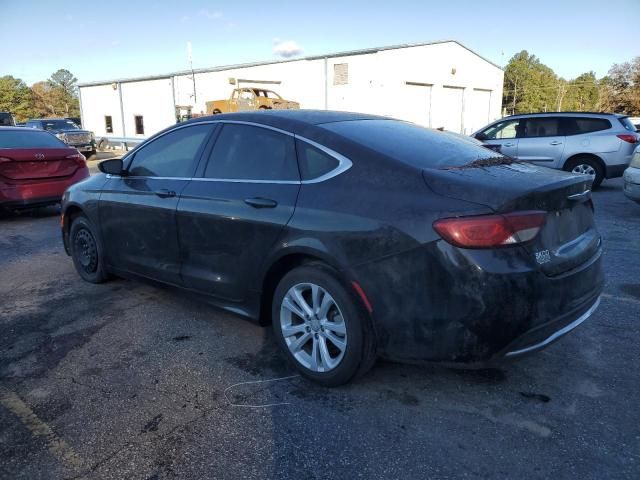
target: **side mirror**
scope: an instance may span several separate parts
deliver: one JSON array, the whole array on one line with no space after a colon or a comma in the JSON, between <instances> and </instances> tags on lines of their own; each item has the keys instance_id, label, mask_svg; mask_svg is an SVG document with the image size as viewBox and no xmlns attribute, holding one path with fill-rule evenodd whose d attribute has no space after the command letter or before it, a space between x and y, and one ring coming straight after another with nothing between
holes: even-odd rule
<instances>
[{"instance_id":1,"label":"side mirror","mask_svg":"<svg viewBox=\"0 0 640 480\"><path fill-rule=\"evenodd\" d=\"M98 164L98 168L101 172L106 174L122 176L125 172L123 170L123 164L122 159L118 158L110 159L102 161Z\"/></svg>"},{"instance_id":2,"label":"side mirror","mask_svg":"<svg viewBox=\"0 0 640 480\"><path fill-rule=\"evenodd\" d=\"M481 133L477 133L474 137L478 140L483 141L487 139L486 135L484 133L480 132Z\"/></svg>"}]
</instances>

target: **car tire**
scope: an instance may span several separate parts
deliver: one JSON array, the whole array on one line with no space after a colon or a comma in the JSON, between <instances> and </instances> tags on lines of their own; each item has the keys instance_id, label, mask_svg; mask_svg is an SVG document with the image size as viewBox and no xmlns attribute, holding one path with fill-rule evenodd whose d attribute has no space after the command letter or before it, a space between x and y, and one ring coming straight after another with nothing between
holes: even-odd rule
<instances>
[{"instance_id":1,"label":"car tire","mask_svg":"<svg viewBox=\"0 0 640 480\"><path fill-rule=\"evenodd\" d=\"M69 242L70 250L74 265L79 275L86 281L92 283L102 283L108 279L108 275L105 268L104 255L104 251L94 229L88 219L82 215L73 220L70 230L69 237Z\"/></svg>"},{"instance_id":2,"label":"car tire","mask_svg":"<svg viewBox=\"0 0 640 480\"><path fill-rule=\"evenodd\" d=\"M375 362L375 342L371 321L363 307L355 301L353 294L348 291L338 279L334 271L323 264L308 264L292 270L283 277L275 290L272 305L272 323L276 339L288 359L303 376L319 384L332 387L342 385L367 372ZM306 302L307 318L292 311L304 312L304 308L300 305L297 294ZM312 297L314 291L319 292L315 306ZM284 305L293 305L292 309Z\"/></svg>"},{"instance_id":3,"label":"car tire","mask_svg":"<svg viewBox=\"0 0 640 480\"><path fill-rule=\"evenodd\" d=\"M570 172L584 174L593 171L594 178L592 186L593 189L598 188L604 179L604 172L602 167L598 161L589 156L576 156L567 162L564 167L564 170Z\"/></svg>"}]
</instances>

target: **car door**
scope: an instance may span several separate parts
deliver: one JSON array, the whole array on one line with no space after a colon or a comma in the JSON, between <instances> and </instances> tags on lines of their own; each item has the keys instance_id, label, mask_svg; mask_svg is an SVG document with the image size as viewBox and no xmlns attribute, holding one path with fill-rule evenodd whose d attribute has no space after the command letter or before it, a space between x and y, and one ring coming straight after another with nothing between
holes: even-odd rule
<instances>
[{"instance_id":1,"label":"car door","mask_svg":"<svg viewBox=\"0 0 640 480\"><path fill-rule=\"evenodd\" d=\"M493 124L476 134L475 137L488 147L498 152L516 159L518 155L519 141L518 137L521 130L520 125L522 119L507 119Z\"/></svg>"},{"instance_id":2,"label":"car door","mask_svg":"<svg viewBox=\"0 0 640 480\"><path fill-rule=\"evenodd\" d=\"M173 284L180 284L180 264L176 218L176 210L180 194L193 175L204 146L214 127L212 123L188 125L171 130L136 149L125 162L127 175L110 177L101 195L99 213L102 237L108 263L118 269Z\"/></svg>"},{"instance_id":3,"label":"car door","mask_svg":"<svg viewBox=\"0 0 640 480\"><path fill-rule=\"evenodd\" d=\"M252 89L242 89L239 96L238 105L238 111L249 111L256 110L257 106L257 101L255 93Z\"/></svg>"},{"instance_id":4,"label":"car door","mask_svg":"<svg viewBox=\"0 0 640 480\"><path fill-rule=\"evenodd\" d=\"M204 156L201 178L195 179L186 186L178 206L178 228L182 257L182 278L185 286L231 301L241 301L247 298L251 281L258 272L266 256L293 214L300 184L293 136L267 127L226 122L221 128L215 143Z\"/></svg>"},{"instance_id":5,"label":"car door","mask_svg":"<svg viewBox=\"0 0 640 480\"><path fill-rule=\"evenodd\" d=\"M518 144L518 159L542 164L551 167L559 167L565 145L565 137L561 127L561 121L560 117L547 116L543 117L533 117L525 119L523 132Z\"/></svg>"}]
</instances>

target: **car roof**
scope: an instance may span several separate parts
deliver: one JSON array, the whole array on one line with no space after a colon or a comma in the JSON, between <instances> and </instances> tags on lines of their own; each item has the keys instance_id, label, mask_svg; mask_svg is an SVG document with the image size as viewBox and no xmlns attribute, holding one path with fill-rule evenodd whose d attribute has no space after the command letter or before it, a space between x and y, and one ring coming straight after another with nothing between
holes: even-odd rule
<instances>
[{"instance_id":1,"label":"car roof","mask_svg":"<svg viewBox=\"0 0 640 480\"><path fill-rule=\"evenodd\" d=\"M623 118L627 116L627 115L604 112L566 111L561 112L542 112L524 113L512 115L503 118L527 117L530 116L591 116L595 115L604 116L613 116L619 118Z\"/></svg>"},{"instance_id":2,"label":"car roof","mask_svg":"<svg viewBox=\"0 0 640 480\"><path fill-rule=\"evenodd\" d=\"M283 129L295 133L303 130L311 126L316 126L328 123L361 120L390 120L386 117L357 113L321 110L267 110L265 111L256 111L221 114L211 116L199 117L188 121L188 123L198 123L203 121L222 120L243 121L270 126Z\"/></svg>"}]
</instances>

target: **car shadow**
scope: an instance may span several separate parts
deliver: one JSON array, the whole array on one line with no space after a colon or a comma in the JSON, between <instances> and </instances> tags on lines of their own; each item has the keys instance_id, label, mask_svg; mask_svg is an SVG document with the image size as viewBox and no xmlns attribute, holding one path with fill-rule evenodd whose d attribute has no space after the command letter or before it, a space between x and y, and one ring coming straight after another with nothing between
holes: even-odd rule
<instances>
[{"instance_id":1,"label":"car shadow","mask_svg":"<svg viewBox=\"0 0 640 480\"><path fill-rule=\"evenodd\" d=\"M60 204L50 206L30 208L26 209L4 209L0 208L0 222L8 222L19 221L27 219L31 219L48 218L60 215Z\"/></svg>"}]
</instances>

